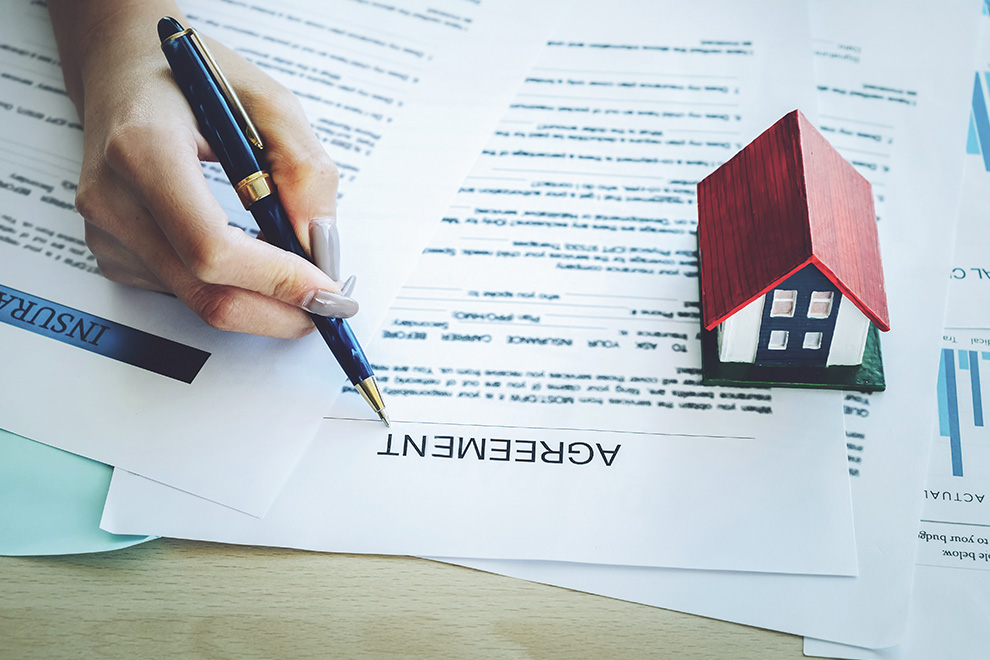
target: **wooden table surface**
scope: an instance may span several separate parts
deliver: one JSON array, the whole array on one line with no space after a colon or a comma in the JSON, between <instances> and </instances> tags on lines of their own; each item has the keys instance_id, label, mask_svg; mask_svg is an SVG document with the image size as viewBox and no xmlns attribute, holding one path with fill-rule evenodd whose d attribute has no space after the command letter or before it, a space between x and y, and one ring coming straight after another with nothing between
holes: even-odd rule
<instances>
[{"instance_id":1,"label":"wooden table surface","mask_svg":"<svg viewBox=\"0 0 990 660\"><path fill-rule=\"evenodd\" d=\"M576 658L641 659L647 658L792 660L803 657L801 638L407 557L343 555L160 539L117 552L59 557L0 557L0 659L130 657L223 658L509 658L513 659Z\"/></svg>"}]
</instances>

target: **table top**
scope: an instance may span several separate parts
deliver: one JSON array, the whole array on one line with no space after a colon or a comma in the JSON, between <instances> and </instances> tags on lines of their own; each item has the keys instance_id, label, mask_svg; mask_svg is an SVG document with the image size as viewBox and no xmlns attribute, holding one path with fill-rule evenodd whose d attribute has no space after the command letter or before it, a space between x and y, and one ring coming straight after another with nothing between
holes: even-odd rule
<instances>
[{"instance_id":1,"label":"table top","mask_svg":"<svg viewBox=\"0 0 990 660\"><path fill-rule=\"evenodd\" d=\"M794 660L803 657L801 638L409 557L329 554L290 550L159 539L121 551L88 555L0 558L0 656L16 658L160 657L164 652L179 658L510 658L514 659L575 658L641 659L645 658Z\"/></svg>"}]
</instances>

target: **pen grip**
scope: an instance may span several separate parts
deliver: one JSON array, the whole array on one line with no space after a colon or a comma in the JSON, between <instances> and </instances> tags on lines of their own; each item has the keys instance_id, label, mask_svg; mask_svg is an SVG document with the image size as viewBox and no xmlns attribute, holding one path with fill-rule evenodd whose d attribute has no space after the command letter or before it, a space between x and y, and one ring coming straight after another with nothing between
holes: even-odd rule
<instances>
[{"instance_id":1,"label":"pen grip","mask_svg":"<svg viewBox=\"0 0 990 660\"><path fill-rule=\"evenodd\" d=\"M348 323L343 319L323 317L315 314L310 314L314 324L352 384L357 384L374 374L361 348ZM269 195L252 204L250 210L267 241L280 248L291 252L305 259L309 259L290 223L283 208L276 195Z\"/></svg>"}]
</instances>

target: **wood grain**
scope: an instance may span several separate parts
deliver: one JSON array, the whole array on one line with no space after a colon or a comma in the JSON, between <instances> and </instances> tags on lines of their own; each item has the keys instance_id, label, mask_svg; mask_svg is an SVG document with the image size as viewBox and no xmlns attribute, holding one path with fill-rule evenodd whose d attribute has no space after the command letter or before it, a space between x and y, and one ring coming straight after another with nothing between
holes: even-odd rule
<instances>
[{"instance_id":1,"label":"wood grain","mask_svg":"<svg viewBox=\"0 0 990 660\"><path fill-rule=\"evenodd\" d=\"M31 659L145 657L211 658L499 658L516 659L579 658L638 659L642 658L792 660L803 657L800 638L412 558L326 554L161 539L113 553L41 558L0 558L0 658Z\"/></svg>"}]
</instances>

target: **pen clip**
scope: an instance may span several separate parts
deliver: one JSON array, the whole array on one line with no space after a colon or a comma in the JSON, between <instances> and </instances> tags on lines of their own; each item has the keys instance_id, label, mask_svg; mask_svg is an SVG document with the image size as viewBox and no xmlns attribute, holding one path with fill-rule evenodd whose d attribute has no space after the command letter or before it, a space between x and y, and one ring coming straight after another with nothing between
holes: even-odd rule
<instances>
[{"instance_id":1,"label":"pen clip","mask_svg":"<svg viewBox=\"0 0 990 660\"><path fill-rule=\"evenodd\" d=\"M188 35L194 46L199 52L229 104L232 112L241 120L245 134L250 143L260 150L264 149L263 143L257 130L236 93L217 63L210 51L195 29L190 27L178 35L184 34Z\"/></svg>"}]
</instances>

